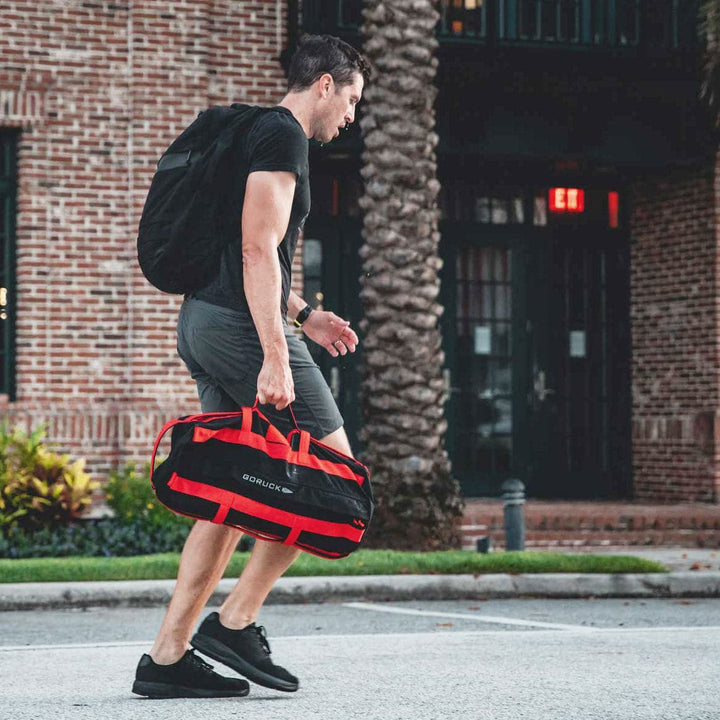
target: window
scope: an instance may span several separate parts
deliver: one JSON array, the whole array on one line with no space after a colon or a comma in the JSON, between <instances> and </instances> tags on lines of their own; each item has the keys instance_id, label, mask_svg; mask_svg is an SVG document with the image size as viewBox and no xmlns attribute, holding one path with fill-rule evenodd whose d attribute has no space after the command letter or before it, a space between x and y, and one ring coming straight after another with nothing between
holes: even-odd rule
<instances>
[{"instance_id":1,"label":"window","mask_svg":"<svg viewBox=\"0 0 720 720\"><path fill-rule=\"evenodd\" d=\"M439 200L442 219L497 225L511 225L524 224L526 219L524 191L512 189L497 189L490 191L485 187L463 182L460 178L443 185Z\"/></svg>"},{"instance_id":2,"label":"window","mask_svg":"<svg viewBox=\"0 0 720 720\"><path fill-rule=\"evenodd\" d=\"M616 0L616 11L614 44L621 46L633 46L638 44L639 40L639 0Z\"/></svg>"},{"instance_id":3,"label":"window","mask_svg":"<svg viewBox=\"0 0 720 720\"><path fill-rule=\"evenodd\" d=\"M604 227L615 230L623 228L622 211L622 196L618 190L595 185L587 186L583 183L570 187L550 185L544 187L526 188L509 186L490 188L463 181L460 176L443 182L439 201L442 221L498 226L531 225L537 227L565 225Z\"/></svg>"},{"instance_id":4,"label":"window","mask_svg":"<svg viewBox=\"0 0 720 720\"><path fill-rule=\"evenodd\" d=\"M457 446L454 459L455 468L461 476L482 475L493 477L508 473L511 467L513 424L512 389L512 253L510 249L472 245L459 246L456 263L457 323L456 350L459 361L457 384L460 389L456 406Z\"/></svg>"},{"instance_id":5,"label":"window","mask_svg":"<svg viewBox=\"0 0 720 720\"><path fill-rule=\"evenodd\" d=\"M442 0L440 7L441 16L440 25L440 34L444 36L457 37L484 38L486 34L486 10L487 0Z\"/></svg>"},{"instance_id":6,"label":"window","mask_svg":"<svg viewBox=\"0 0 720 720\"><path fill-rule=\"evenodd\" d=\"M362 0L338 0L338 5L339 27L345 29L352 29L359 28L362 23Z\"/></svg>"},{"instance_id":7,"label":"window","mask_svg":"<svg viewBox=\"0 0 720 720\"><path fill-rule=\"evenodd\" d=\"M304 238L303 243L303 294L308 304L315 309L323 309L323 304L324 296L322 290L322 240L311 238Z\"/></svg>"},{"instance_id":8,"label":"window","mask_svg":"<svg viewBox=\"0 0 720 720\"><path fill-rule=\"evenodd\" d=\"M524 221L524 206L523 199L520 195L512 196L506 195L502 197L476 196L475 201L474 218L475 222L495 224L522 224Z\"/></svg>"},{"instance_id":9,"label":"window","mask_svg":"<svg viewBox=\"0 0 720 720\"><path fill-rule=\"evenodd\" d=\"M15 225L16 201L16 134L0 131L0 393L9 395L12 401L15 395Z\"/></svg>"},{"instance_id":10,"label":"window","mask_svg":"<svg viewBox=\"0 0 720 720\"><path fill-rule=\"evenodd\" d=\"M672 41L673 47L692 48L700 46L701 42L700 34L698 31L698 19L700 16L700 0L672 0Z\"/></svg>"},{"instance_id":11,"label":"window","mask_svg":"<svg viewBox=\"0 0 720 720\"><path fill-rule=\"evenodd\" d=\"M552 43L575 45L620 46L638 46L640 39L640 0L499 0L499 38L514 41Z\"/></svg>"},{"instance_id":12,"label":"window","mask_svg":"<svg viewBox=\"0 0 720 720\"><path fill-rule=\"evenodd\" d=\"M501 0L501 14L502 20L501 37L518 40L573 43L581 42L581 11L585 2L581 0Z\"/></svg>"}]
</instances>

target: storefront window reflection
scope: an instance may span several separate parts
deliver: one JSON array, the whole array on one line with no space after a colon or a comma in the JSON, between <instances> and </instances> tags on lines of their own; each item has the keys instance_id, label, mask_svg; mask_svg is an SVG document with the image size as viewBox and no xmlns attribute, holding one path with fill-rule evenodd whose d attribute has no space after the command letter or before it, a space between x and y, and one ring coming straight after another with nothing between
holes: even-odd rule
<instances>
[{"instance_id":1,"label":"storefront window reflection","mask_svg":"<svg viewBox=\"0 0 720 720\"><path fill-rule=\"evenodd\" d=\"M303 264L304 298L314 309L322 309L322 303L324 298L322 290L322 241L311 238L305 238L303 242Z\"/></svg>"}]
</instances>

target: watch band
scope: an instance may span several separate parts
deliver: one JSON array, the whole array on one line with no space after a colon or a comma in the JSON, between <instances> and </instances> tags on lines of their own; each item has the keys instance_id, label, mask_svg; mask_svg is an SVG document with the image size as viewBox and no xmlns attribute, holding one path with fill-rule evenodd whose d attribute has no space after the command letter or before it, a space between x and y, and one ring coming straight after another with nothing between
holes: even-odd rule
<instances>
[{"instance_id":1,"label":"watch band","mask_svg":"<svg viewBox=\"0 0 720 720\"><path fill-rule=\"evenodd\" d=\"M294 321L296 327L300 328L307 319L313 310L313 308L309 305L307 305L299 312Z\"/></svg>"}]
</instances>

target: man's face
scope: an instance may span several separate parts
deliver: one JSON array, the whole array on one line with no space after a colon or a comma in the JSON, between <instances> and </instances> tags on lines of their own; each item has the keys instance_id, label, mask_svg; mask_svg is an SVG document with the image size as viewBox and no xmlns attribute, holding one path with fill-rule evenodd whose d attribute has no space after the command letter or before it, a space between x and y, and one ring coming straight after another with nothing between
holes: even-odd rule
<instances>
[{"instance_id":1,"label":"man's face","mask_svg":"<svg viewBox=\"0 0 720 720\"><path fill-rule=\"evenodd\" d=\"M362 95L364 81L361 73L356 73L351 83L343 86L336 85L329 76L323 76L330 79L324 79L326 92L321 101L315 131L313 137L323 143L327 143L337 137L342 129L355 120L355 108Z\"/></svg>"}]
</instances>

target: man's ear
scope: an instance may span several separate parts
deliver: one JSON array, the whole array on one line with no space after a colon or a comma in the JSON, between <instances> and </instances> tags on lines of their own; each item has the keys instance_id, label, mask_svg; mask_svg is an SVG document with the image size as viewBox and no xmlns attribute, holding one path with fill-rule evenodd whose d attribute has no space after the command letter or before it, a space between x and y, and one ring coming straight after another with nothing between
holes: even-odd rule
<instances>
[{"instance_id":1,"label":"man's ear","mask_svg":"<svg viewBox=\"0 0 720 720\"><path fill-rule=\"evenodd\" d=\"M318 80L318 86L320 91L323 98L327 98L331 94L334 83L332 76L328 73L324 73Z\"/></svg>"}]
</instances>

